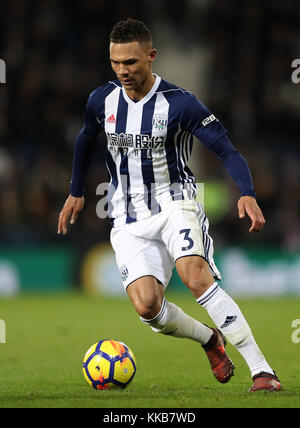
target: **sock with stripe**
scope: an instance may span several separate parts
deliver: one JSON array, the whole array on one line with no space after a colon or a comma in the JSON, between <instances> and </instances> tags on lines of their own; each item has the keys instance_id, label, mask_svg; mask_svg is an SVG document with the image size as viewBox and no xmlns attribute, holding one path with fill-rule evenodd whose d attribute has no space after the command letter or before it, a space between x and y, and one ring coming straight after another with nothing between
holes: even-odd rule
<instances>
[{"instance_id":1,"label":"sock with stripe","mask_svg":"<svg viewBox=\"0 0 300 428\"><path fill-rule=\"evenodd\" d=\"M192 339L202 344L206 344L212 336L212 330L203 324L188 315L180 308L174 304L169 302L164 298L160 312L153 319L147 319L140 317L141 321L150 326L154 332L156 332L176 337Z\"/></svg>"},{"instance_id":2,"label":"sock with stripe","mask_svg":"<svg viewBox=\"0 0 300 428\"><path fill-rule=\"evenodd\" d=\"M197 299L197 302L205 308L217 327L224 335L232 345L234 345L243 357L248 365L252 376L262 371L274 374L274 372L268 364L258 346L256 343L250 328L247 322L238 306L230 296L214 282L206 292Z\"/></svg>"}]
</instances>

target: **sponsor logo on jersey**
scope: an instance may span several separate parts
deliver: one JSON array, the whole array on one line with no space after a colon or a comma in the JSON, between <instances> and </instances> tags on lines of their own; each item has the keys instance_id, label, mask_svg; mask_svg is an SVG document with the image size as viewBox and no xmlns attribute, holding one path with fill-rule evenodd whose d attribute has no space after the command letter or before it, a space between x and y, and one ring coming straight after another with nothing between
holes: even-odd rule
<instances>
[{"instance_id":1,"label":"sponsor logo on jersey","mask_svg":"<svg viewBox=\"0 0 300 428\"><path fill-rule=\"evenodd\" d=\"M162 136L154 136L150 137L149 135L145 134L138 134L112 133L106 132L107 139L108 143L108 148L117 147L125 148L142 149L159 149L164 147L165 143L166 137Z\"/></svg>"},{"instance_id":2,"label":"sponsor logo on jersey","mask_svg":"<svg viewBox=\"0 0 300 428\"><path fill-rule=\"evenodd\" d=\"M107 118L106 122L116 124L117 122L114 116L114 114L112 114Z\"/></svg>"},{"instance_id":3,"label":"sponsor logo on jersey","mask_svg":"<svg viewBox=\"0 0 300 428\"><path fill-rule=\"evenodd\" d=\"M202 121L202 125L205 127L206 126L211 122L216 121L214 120L218 121L218 119L212 114L206 118Z\"/></svg>"}]
</instances>

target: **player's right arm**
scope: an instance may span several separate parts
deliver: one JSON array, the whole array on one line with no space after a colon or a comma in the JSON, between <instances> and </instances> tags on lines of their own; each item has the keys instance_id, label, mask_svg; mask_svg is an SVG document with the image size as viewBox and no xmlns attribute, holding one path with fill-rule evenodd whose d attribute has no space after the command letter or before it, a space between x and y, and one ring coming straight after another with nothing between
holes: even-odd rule
<instances>
[{"instance_id":1,"label":"player's right arm","mask_svg":"<svg viewBox=\"0 0 300 428\"><path fill-rule=\"evenodd\" d=\"M67 224L70 219L70 224L74 224L79 213L83 208L84 204L84 198L83 196L79 197L75 197L70 194L66 200L62 210L61 211L59 215L58 225L58 229L57 234L63 233L65 235L67 232Z\"/></svg>"},{"instance_id":2,"label":"player's right arm","mask_svg":"<svg viewBox=\"0 0 300 428\"><path fill-rule=\"evenodd\" d=\"M76 220L79 213L83 208L84 204L84 199L83 195L84 189L84 181L96 147L97 139L101 127L96 118L95 104L93 94L92 93L89 98L86 106L84 127L80 131L76 139L74 153L72 175L70 193L59 215L57 234L63 233L65 235L67 232L67 225L69 221L72 225Z\"/></svg>"}]
</instances>

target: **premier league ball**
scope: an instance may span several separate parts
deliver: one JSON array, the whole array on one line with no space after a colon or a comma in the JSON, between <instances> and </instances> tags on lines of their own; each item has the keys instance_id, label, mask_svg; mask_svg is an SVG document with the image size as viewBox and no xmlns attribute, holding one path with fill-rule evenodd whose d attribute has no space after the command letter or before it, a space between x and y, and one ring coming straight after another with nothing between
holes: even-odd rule
<instances>
[{"instance_id":1,"label":"premier league ball","mask_svg":"<svg viewBox=\"0 0 300 428\"><path fill-rule=\"evenodd\" d=\"M129 347L123 343L116 340L108 339L105 340L101 340L91 346L85 354L82 365L84 377L91 386L97 390L105 390L113 388L125 388L132 380L136 371L136 361L133 353Z\"/></svg>"}]
</instances>

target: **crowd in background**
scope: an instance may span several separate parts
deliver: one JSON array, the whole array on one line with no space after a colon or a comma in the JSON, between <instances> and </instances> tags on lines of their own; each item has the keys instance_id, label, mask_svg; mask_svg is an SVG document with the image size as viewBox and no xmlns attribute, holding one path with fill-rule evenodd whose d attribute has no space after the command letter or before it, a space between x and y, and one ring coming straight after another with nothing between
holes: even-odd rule
<instances>
[{"instance_id":1,"label":"crowd in background","mask_svg":"<svg viewBox=\"0 0 300 428\"><path fill-rule=\"evenodd\" d=\"M226 2L226 7L218 8L218 1L214 1L210 9L210 37L212 50L214 54L214 63L211 71L210 88L211 96L210 105L225 122L232 140L246 158L253 174L257 197L263 208L267 223L263 233L254 239L270 245L279 245L286 249L295 250L300 248L300 182L299 153L300 87L292 83L291 78L291 62L300 55L300 2L290 0L283 2L277 1L232 1ZM232 214L225 221L226 229L232 236L236 236L236 220ZM240 236L247 232L243 226L240 230ZM223 222L219 225L223 228Z\"/></svg>"},{"instance_id":2,"label":"crowd in background","mask_svg":"<svg viewBox=\"0 0 300 428\"><path fill-rule=\"evenodd\" d=\"M260 243L295 250L300 249L300 204L299 133L300 105L299 86L291 82L291 63L300 51L300 7L296 0L253 1L229 0L223 3L215 0L200 1L123 1L87 0L78 2L53 0L12 0L1 5L0 24L0 57L5 59L7 66L7 83L0 88L0 245L54 244L62 241L80 246L83 252L90 245L109 238L110 224L96 217L96 205L99 198L95 190L99 183L108 181L101 145L105 143L103 136L99 136L99 145L87 178L85 196L87 204L71 234L64 238L56 236L58 214L69 192L74 143L77 134L82 125L84 108L89 92L114 77L110 68L108 53L109 32L116 21L130 16L141 19L151 28L168 27L178 38L169 40L182 48L184 43L206 42L212 57L209 73L207 105L219 118L228 130L230 139L246 158L252 171L258 200L263 209L267 222L264 232L252 238L248 236L248 223L238 221L236 209L237 189L214 156L205 149L202 153L203 158L202 181L217 178L226 182L231 193L230 210L212 226L212 235L219 245Z\"/></svg>"}]
</instances>

